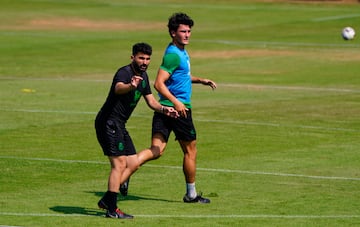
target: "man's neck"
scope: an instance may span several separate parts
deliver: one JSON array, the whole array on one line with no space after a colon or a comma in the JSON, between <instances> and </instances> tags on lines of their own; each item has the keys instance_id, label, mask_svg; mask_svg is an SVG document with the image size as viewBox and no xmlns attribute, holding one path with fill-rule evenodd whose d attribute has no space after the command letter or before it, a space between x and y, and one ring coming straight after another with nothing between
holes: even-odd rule
<instances>
[{"instance_id":1,"label":"man's neck","mask_svg":"<svg viewBox=\"0 0 360 227\"><path fill-rule=\"evenodd\" d=\"M183 50L185 49L185 45L184 44L180 44L174 41L171 43L180 49Z\"/></svg>"}]
</instances>

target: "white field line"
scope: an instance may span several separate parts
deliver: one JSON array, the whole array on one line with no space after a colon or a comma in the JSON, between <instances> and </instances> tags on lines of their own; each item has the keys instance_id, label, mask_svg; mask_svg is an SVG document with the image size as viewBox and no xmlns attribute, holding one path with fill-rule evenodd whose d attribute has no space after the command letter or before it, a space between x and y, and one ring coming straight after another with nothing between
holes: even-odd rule
<instances>
[{"instance_id":1,"label":"white field line","mask_svg":"<svg viewBox=\"0 0 360 227\"><path fill-rule=\"evenodd\" d=\"M257 89L261 90L270 89L280 90L299 91L329 92L342 93L360 93L360 89L329 88L310 87L296 86L281 86L265 85L243 84L231 84L227 83L225 84L219 84L219 87L231 87L247 89ZM330 131L340 131L355 132L359 132L360 130L343 128L333 128L317 126L301 125L289 125L276 123L266 122L257 122L225 120L209 119L195 119L195 120L203 122L212 122L233 124L246 125L260 126L281 127L299 128L306 129L314 129ZM52 110L28 109L6 109L0 108L1 111L25 112L38 113L51 113L70 114L74 114L95 115L97 112L83 111ZM106 80L70 78L31 78L9 77L1 77L0 79L22 80L57 81L72 81L85 82L83 81L92 82L109 82ZM133 116L138 117L145 118L149 116L138 115L134 114Z\"/></svg>"},{"instance_id":2,"label":"white field line","mask_svg":"<svg viewBox=\"0 0 360 227\"><path fill-rule=\"evenodd\" d=\"M276 90L304 91L325 92L349 93L360 93L360 89L355 89L335 88L328 88L314 87L294 86L285 86L265 85L245 84L231 84L228 83L224 84L220 84L219 87L223 86L224 87L232 87L239 88L265 90L269 89Z\"/></svg>"},{"instance_id":3,"label":"white field line","mask_svg":"<svg viewBox=\"0 0 360 227\"><path fill-rule=\"evenodd\" d=\"M227 173L234 173L252 175L268 175L280 177L289 177L308 178L312 179L331 180L357 181L360 181L360 178L347 177L333 176L327 176L305 175L301 174L281 173L272 172L256 171L237 170L225 169L220 169L204 168L198 167L197 170L200 171L210 172ZM52 158L30 158L11 156L0 156L1 159L16 159L20 160L39 161L49 161L53 162L72 163L98 164L107 165L109 162L101 161L97 161L75 160L51 159ZM151 164L146 164L141 168L146 167L155 168L178 169L182 169L182 166L155 165Z\"/></svg>"},{"instance_id":4,"label":"white field line","mask_svg":"<svg viewBox=\"0 0 360 227\"><path fill-rule=\"evenodd\" d=\"M325 92L348 93L360 93L360 89L353 89L331 88L308 87L294 86L280 86L264 85L242 84L219 84L219 87L232 87L248 89L257 89L261 90L268 89L284 90L297 91L306 91ZM317 126L299 125L289 125L276 123L262 122L236 121L229 120L203 119L196 119L197 121L208 122L213 122L234 124L249 125L260 126L283 127L287 127L307 129L316 129L330 131L339 131L356 132L360 131L355 129L337 128L333 128ZM1 111L25 112L38 113L51 113L72 114L76 114L95 115L97 112L83 111L52 110L26 109L4 109L0 108ZM72 78L26 78L8 77L0 78L1 79L31 80L62 81L77 81L81 82L85 81L92 82L109 82L105 80L92 80ZM132 116L145 118L148 116L136 115L135 114Z\"/></svg>"},{"instance_id":5,"label":"white field line","mask_svg":"<svg viewBox=\"0 0 360 227\"><path fill-rule=\"evenodd\" d=\"M332 131L355 132L359 132L360 130L354 129L342 128L326 127L306 125L292 125L275 123L265 122L242 121L236 120L228 120L206 119L199 119L195 117L194 119L195 121L213 123L218 123L235 124L242 125L259 126L276 127L280 128L281 127L295 128L306 129L312 129L317 130ZM87 115L91 115L95 116L97 112L85 111L78 111L56 110L51 110L29 109L8 109L0 108L0 111L14 112L35 113L43 113L66 114L74 114ZM151 116L145 115L133 114L132 117L145 118L151 118Z\"/></svg>"},{"instance_id":6,"label":"white field line","mask_svg":"<svg viewBox=\"0 0 360 227\"><path fill-rule=\"evenodd\" d=\"M343 14L345 15L341 15L326 17L312 19L313 22L319 22L326 21L337 20L353 18L357 18L360 17L360 14Z\"/></svg>"},{"instance_id":7,"label":"white field line","mask_svg":"<svg viewBox=\"0 0 360 227\"><path fill-rule=\"evenodd\" d=\"M165 214L161 215L157 214L134 214L135 218L210 218L215 218L220 219L218 218L235 219L356 219L360 218L360 215L336 215L338 214L332 215L280 215L258 214L233 214L229 215L227 214L221 215L223 214L205 215L169 215ZM22 216L27 215L25 216L42 217L98 217L98 214L67 214L45 213L26 213L20 212L22 213L10 212L0 212L0 216Z\"/></svg>"},{"instance_id":8,"label":"white field line","mask_svg":"<svg viewBox=\"0 0 360 227\"><path fill-rule=\"evenodd\" d=\"M253 84L225 83L218 83L218 88L225 87L232 87L248 89L255 89L264 90L268 89L275 90L284 90L303 91L326 92L352 93L360 93L360 89L333 88L329 87L329 88L316 87L294 86L286 86L264 85ZM61 81L84 82L96 82L109 83L110 79L109 80L101 79L92 79L70 78L38 78L18 77L0 77L0 80L14 80L37 81ZM153 83L153 81L150 82Z\"/></svg>"},{"instance_id":9,"label":"white field line","mask_svg":"<svg viewBox=\"0 0 360 227\"><path fill-rule=\"evenodd\" d=\"M207 43L227 45L234 46L242 46L246 47L253 46L261 48L268 47L310 47L315 49L318 48L330 47L331 48L359 48L360 46L358 43L354 43L343 42L342 44L338 43L331 43L297 42L292 42L270 41L254 41L250 40L246 41L234 40L227 40L205 39L199 39L191 41L193 42ZM341 15L329 17L317 18L310 19L310 21L316 23L324 21L338 20L345 19L358 18L360 14L351 14L347 15ZM55 36L55 34L43 33L38 33L29 31L25 33L27 36L40 37L51 37ZM7 31L9 32L2 32L2 35L13 36L19 35L17 32ZM246 29L250 26L246 25L241 27L242 29ZM69 38L68 34L63 37ZM56 34L56 38L59 37L59 34ZM76 35L72 35L72 37L76 37ZM148 40L152 40L151 38Z\"/></svg>"},{"instance_id":10,"label":"white field line","mask_svg":"<svg viewBox=\"0 0 360 227\"><path fill-rule=\"evenodd\" d=\"M204 122L212 122L223 123L234 124L247 125L260 126L279 127L297 128L306 129L311 129L329 131L335 131L354 132L360 132L360 130L354 129L341 128L323 127L319 126L299 125L291 125L274 123L260 122L239 121L223 120L215 120L203 119L199 119L195 118L195 121Z\"/></svg>"},{"instance_id":11,"label":"white field line","mask_svg":"<svg viewBox=\"0 0 360 227\"><path fill-rule=\"evenodd\" d=\"M334 48L359 48L360 46L359 44L351 43L352 44L346 43L344 42L343 44L335 43L314 43L296 42L292 42L260 41L249 41L227 40L195 40L194 42L212 43L225 45L236 46L242 46L246 47L251 46L262 48L273 47L310 47L314 49L325 48L325 47Z\"/></svg>"}]
</instances>

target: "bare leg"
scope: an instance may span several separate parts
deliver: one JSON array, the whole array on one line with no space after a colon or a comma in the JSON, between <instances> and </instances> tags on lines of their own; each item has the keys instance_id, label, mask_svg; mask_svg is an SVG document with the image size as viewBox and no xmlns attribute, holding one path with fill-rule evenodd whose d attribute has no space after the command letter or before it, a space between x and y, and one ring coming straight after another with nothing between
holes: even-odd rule
<instances>
[{"instance_id":1,"label":"bare leg","mask_svg":"<svg viewBox=\"0 0 360 227\"><path fill-rule=\"evenodd\" d=\"M123 196L126 196L128 192L128 181L130 176L143 164L150 160L156 159L160 157L164 150L166 146L166 142L161 134L155 134L152 139L152 142L151 147L140 152L136 155L127 156L126 163L126 169L124 170L120 180L121 186L120 191Z\"/></svg>"},{"instance_id":2,"label":"bare leg","mask_svg":"<svg viewBox=\"0 0 360 227\"><path fill-rule=\"evenodd\" d=\"M126 168L126 156L110 156L109 158L111 166L111 169L108 181L108 190L112 192L119 192L119 188L121 179L123 173Z\"/></svg>"},{"instance_id":3,"label":"bare leg","mask_svg":"<svg viewBox=\"0 0 360 227\"><path fill-rule=\"evenodd\" d=\"M98 203L98 206L103 209L107 209L107 216L112 216L116 217L125 218L129 217L130 218L131 217L125 214L121 214L117 213L117 196L119 191L120 181L122 174L126 167L126 157L124 156L108 156L111 166L111 168L108 180L108 190L102 198Z\"/></svg>"},{"instance_id":4,"label":"bare leg","mask_svg":"<svg viewBox=\"0 0 360 227\"><path fill-rule=\"evenodd\" d=\"M120 183L122 184L127 181L127 180L133 173L137 171L140 165L138 159L137 155L130 155L132 156L127 156L126 161L126 168L123 172L122 176L121 177Z\"/></svg>"},{"instance_id":5,"label":"bare leg","mask_svg":"<svg viewBox=\"0 0 360 227\"><path fill-rule=\"evenodd\" d=\"M186 194L183 199L184 202L189 203L210 203L210 200L201 196L201 193L199 196L197 193L195 185L196 171L196 159L197 153L196 144L196 140L192 141L179 141L179 142L184 154L183 163L183 171L185 176L186 186Z\"/></svg>"},{"instance_id":6,"label":"bare leg","mask_svg":"<svg viewBox=\"0 0 360 227\"><path fill-rule=\"evenodd\" d=\"M196 140L192 141L179 141L181 147L184 154L183 163L183 170L185 177L185 179L186 183L195 183L196 171L196 159L197 153L196 144Z\"/></svg>"},{"instance_id":7,"label":"bare leg","mask_svg":"<svg viewBox=\"0 0 360 227\"><path fill-rule=\"evenodd\" d=\"M137 154L138 158L139 166L140 166L147 162L147 161L156 159L160 157L163 153L165 149L167 143L166 142L162 135L163 134L156 133L158 134L154 134L152 138L152 143L150 148L143 150Z\"/></svg>"}]
</instances>

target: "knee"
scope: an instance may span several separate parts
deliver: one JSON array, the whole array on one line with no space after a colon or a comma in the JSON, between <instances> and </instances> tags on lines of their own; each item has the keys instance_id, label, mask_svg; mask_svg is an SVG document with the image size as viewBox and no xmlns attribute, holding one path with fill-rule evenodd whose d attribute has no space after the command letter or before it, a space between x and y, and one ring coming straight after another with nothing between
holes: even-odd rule
<instances>
[{"instance_id":1,"label":"knee","mask_svg":"<svg viewBox=\"0 0 360 227\"><path fill-rule=\"evenodd\" d=\"M128 156L127 161L127 167L126 165L127 170L133 173L134 172L138 170L140 166L140 161L138 157L138 155L133 155L135 156Z\"/></svg>"},{"instance_id":2,"label":"knee","mask_svg":"<svg viewBox=\"0 0 360 227\"><path fill-rule=\"evenodd\" d=\"M195 150L195 152L193 151L189 152L184 152L184 154L185 158L193 160L196 160L197 154Z\"/></svg>"},{"instance_id":3,"label":"knee","mask_svg":"<svg viewBox=\"0 0 360 227\"><path fill-rule=\"evenodd\" d=\"M152 153L153 157L153 159L157 159L163 155L164 151L164 149L160 148L162 147L152 145L150 149Z\"/></svg>"},{"instance_id":4,"label":"knee","mask_svg":"<svg viewBox=\"0 0 360 227\"><path fill-rule=\"evenodd\" d=\"M115 171L120 172L126 168L127 164L127 160L125 158L121 157L111 157L109 158L112 171Z\"/></svg>"},{"instance_id":5,"label":"knee","mask_svg":"<svg viewBox=\"0 0 360 227\"><path fill-rule=\"evenodd\" d=\"M182 149L185 156L192 159L196 159L197 153L196 145L196 141L193 141L193 142L185 144L182 144Z\"/></svg>"},{"instance_id":6,"label":"knee","mask_svg":"<svg viewBox=\"0 0 360 227\"><path fill-rule=\"evenodd\" d=\"M136 165L132 166L131 171L131 173L133 173L137 171L140 167L140 165L138 162Z\"/></svg>"},{"instance_id":7,"label":"knee","mask_svg":"<svg viewBox=\"0 0 360 227\"><path fill-rule=\"evenodd\" d=\"M137 160L133 163L131 170L132 168L132 172L134 172L138 170L140 168L141 164L140 160L139 159L135 159Z\"/></svg>"}]
</instances>

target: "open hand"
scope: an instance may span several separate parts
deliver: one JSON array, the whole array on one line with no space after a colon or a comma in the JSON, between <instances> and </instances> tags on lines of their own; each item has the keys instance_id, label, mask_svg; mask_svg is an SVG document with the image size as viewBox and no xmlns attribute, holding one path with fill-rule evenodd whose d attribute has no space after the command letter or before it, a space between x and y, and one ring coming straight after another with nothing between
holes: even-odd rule
<instances>
[{"instance_id":1,"label":"open hand","mask_svg":"<svg viewBox=\"0 0 360 227\"><path fill-rule=\"evenodd\" d=\"M215 82L211 80L207 79L203 79L202 82L203 85L207 85L211 87L213 90L216 89L217 86Z\"/></svg>"},{"instance_id":2,"label":"open hand","mask_svg":"<svg viewBox=\"0 0 360 227\"><path fill-rule=\"evenodd\" d=\"M172 107L164 107L163 112L163 114L167 115L167 116L175 118L179 117L179 115L178 111L177 111Z\"/></svg>"},{"instance_id":3,"label":"open hand","mask_svg":"<svg viewBox=\"0 0 360 227\"><path fill-rule=\"evenodd\" d=\"M141 76L136 76L136 75L132 77L131 80L131 86L135 88L140 84L143 79Z\"/></svg>"}]
</instances>

